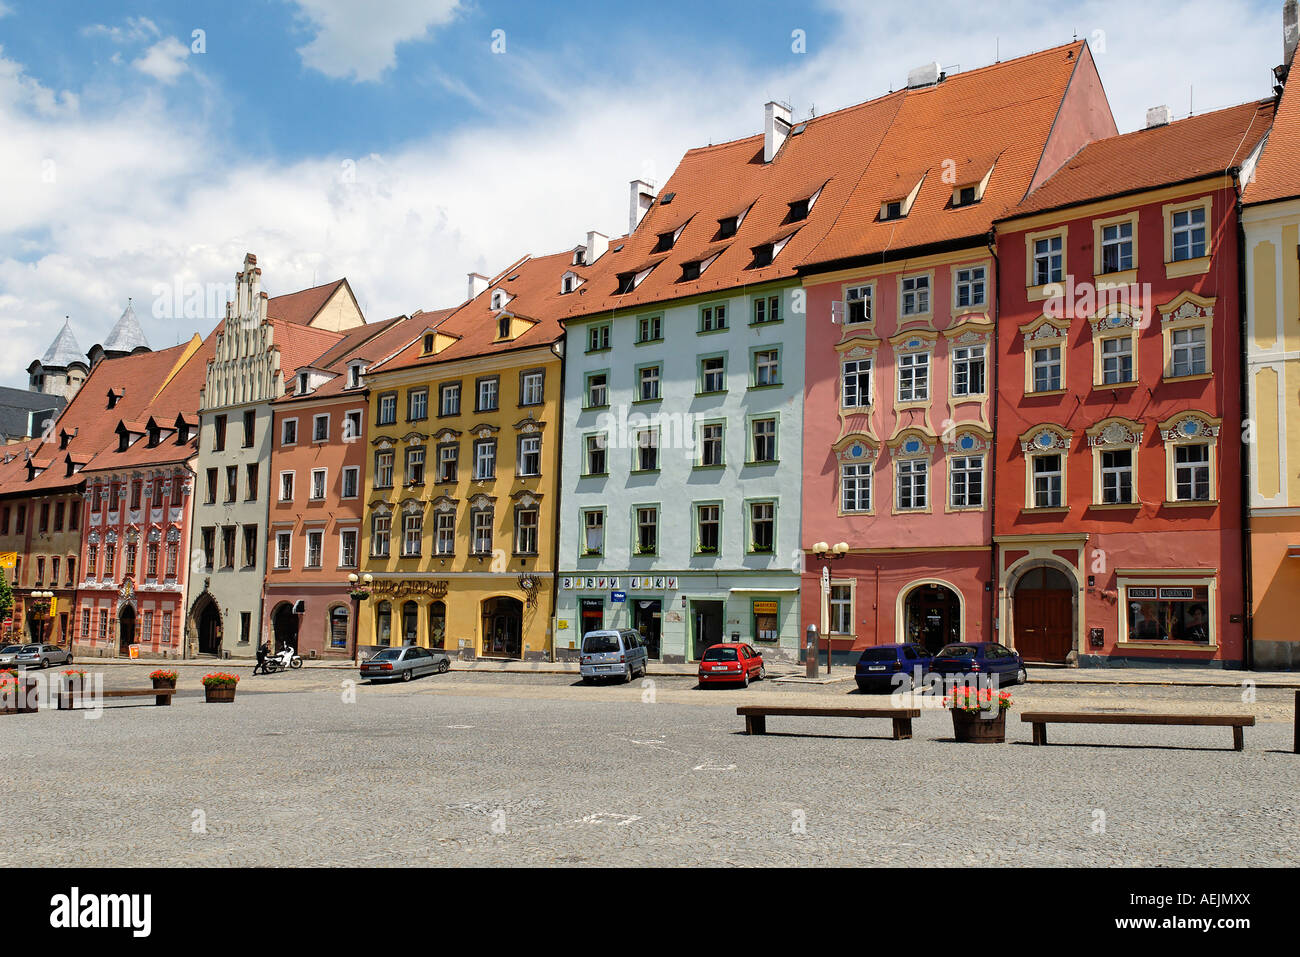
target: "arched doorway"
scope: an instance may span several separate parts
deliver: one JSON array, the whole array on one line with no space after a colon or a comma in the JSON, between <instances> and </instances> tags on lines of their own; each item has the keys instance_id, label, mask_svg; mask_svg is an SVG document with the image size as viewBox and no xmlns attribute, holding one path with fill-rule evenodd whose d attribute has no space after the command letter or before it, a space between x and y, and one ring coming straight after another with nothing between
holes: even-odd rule
<instances>
[{"instance_id":1,"label":"arched doorway","mask_svg":"<svg viewBox=\"0 0 1300 957\"><path fill-rule=\"evenodd\" d=\"M484 600L482 607L482 654L489 657L521 658L522 604L518 599L501 596Z\"/></svg>"},{"instance_id":2,"label":"arched doorway","mask_svg":"<svg viewBox=\"0 0 1300 957\"><path fill-rule=\"evenodd\" d=\"M118 626L118 655L124 657L129 656L129 647L136 641L136 614L133 606L128 604L120 608Z\"/></svg>"},{"instance_id":3,"label":"arched doorway","mask_svg":"<svg viewBox=\"0 0 1300 957\"><path fill-rule=\"evenodd\" d=\"M1068 575L1055 567L1039 566L1027 570L1016 583L1013 602L1013 622L1014 646L1026 661L1064 663L1074 647L1074 602L1076 590Z\"/></svg>"},{"instance_id":4,"label":"arched doorway","mask_svg":"<svg viewBox=\"0 0 1300 957\"><path fill-rule=\"evenodd\" d=\"M905 597L903 622L904 634L900 640L919 644L932 654L937 652L946 645L962 640L961 601L956 592L944 585L934 582L928 582L912 588Z\"/></svg>"},{"instance_id":5,"label":"arched doorway","mask_svg":"<svg viewBox=\"0 0 1300 957\"><path fill-rule=\"evenodd\" d=\"M413 601L406 601L402 607L402 644L409 646L418 645L418 615L419 605Z\"/></svg>"},{"instance_id":6,"label":"arched doorway","mask_svg":"<svg viewBox=\"0 0 1300 957\"><path fill-rule=\"evenodd\" d=\"M345 651L349 649L350 633L350 611L346 606L336 605L330 609L328 619L331 650Z\"/></svg>"},{"instance_id":7,"label":"arched doorway","mask_svg":"<svg viewBox=\"0 0 1300 957\"><path fill-rule=\"evenodd\" d=\"M222 633L222 623L220 614L215 602L210 595L204 594L198 600L192 613L198 641L198 654L217 656L221 653Z\"/></svg>"},{"instance_id":8,"label":"arched doorway","mask_svg":"<svg viewBox=\"0 0 1300 957\"><path fill-rule=\"evenodd\" d=\"M292 647L296 653L298 645L299 616L294 612L292 602L282 602L273 610L272 623L275 642L273 650L277 652L286 646Z\"/></svg>"}]
</instances>

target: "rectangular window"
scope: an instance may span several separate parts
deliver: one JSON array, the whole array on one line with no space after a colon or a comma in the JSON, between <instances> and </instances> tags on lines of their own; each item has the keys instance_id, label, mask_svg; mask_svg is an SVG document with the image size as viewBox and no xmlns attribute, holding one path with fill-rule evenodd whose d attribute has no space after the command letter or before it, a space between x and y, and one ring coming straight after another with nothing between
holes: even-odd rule
<instances>
[{"instance_id":1,"label":"rectangular window","mask_svg":"<svg viewBox=\"0 0 1300 957\"><path fill-rule=\"evenodd\" d=\"M898 372L897 391L898 402L928 401L929 365L929 353L904 353L897 357Z\"/></svg>"},{"instance_id":2,"label":"rectangular window","mask_svg":"<svg viewBox=\"0 0 1300 957\"><path fill-rule=\"evenodd\" d=\"M1173 330L1171 334L1171 372L1173 377L1205 374L1207 370L1206 355L1206 330L1203 326Z\"/></svg>"},{"instance_id":3,"label":"rectangular window","mask_svg":"<svg viewBox=\"0 0 1300 957\"><path fill-rule=\"evenodd\" d=\"M662 340L662 316L648 316L638 318L637 342L650 342Z\"/></svg>"},{"instance_id":4,"label":"rectangular window","mask_svg":"<svg viewBox=\"0 0 1300 957\"><path fill-rule=\"evenodd\" d=\"M256 568L259 543L259 526L255 524L243 526L243 568Z\"/></svg>"},{"instance_id":5,"label":"rectangular window","mask_svg":"<svg viewBox=\"0 0 1300 957\"><path fill-rule=\"evenodd\" d=\"M499 395L499 379L493 376L477 379L476 384L476 412L496 411L498 407Z\"/></svg>"},{"instance_id":6,"label":"rectangular window","mask_svg":"<svg viewBox=\"0 0 1300 957\"><path fill-rule=\"evenodd\" d=\"M716 303L700 308L699 331L704 332L720 331L727 328L727 303Z\"/></svg>"},{"instance_id":7,"label":"rectangular window","mask_svg":"<svg viewBox=\"0 0 1300 957\"><path fill-rule=\"evenodd\" d=\"M225 502L230 503L235 502L237 498L238 474L238 466L226 466L226 491Z\"/></svg>"},{"instance_id":8,"label":"rectangular window","mask_svg":"<svg viewBox=\"0 0 1300 957\"><path fill-rule=\"evenodd\" d=\"M90 638L91 618L91 611L88 607L82 610L80 632L80 636L86 638Z\"/></svg>"},{"instance_id":9,"label":"rectangular window","mask_svg":"<svg viewBox=\"0 0 1300 957\"><path fill-rule=\"evenodd\" d=\"M246 448L250 448L254 445L256 410L246 410L243 414L243 438L242 447Z\"/></svg>"},{"instance_id":10,"label":"rectangular window","mask_svg":"<svg viewBox=\"0 0 1300 957\"><path fill-rule=\"evenodd\" d=\"M1210 467L1210 450L1208 444L1190 444L1175 446L1175 463L1174 467L1175 495L1177 501L1207 501L1211 499Z\"/></svg>"},{"instance_id":11,"label":"rectangular window","mask_svg":"<svg viewBox=\"0 0 1300 957\"><path fill-rule=\"evenodd\" d=\"M1124 607L1127 611L1128 639L1132 641L1178 641L1212 644L1213 627L1209 614L1209 590L1207 586L1127 586Z\"/></svg>"},{"instance_id":12,"label":"rectangular window","mask_svg":"<svg viewBox=\"0 0 1300 957\"><path fill-rule=\"evenodd\" d=\"M318 569L322 566L323 554L323 532L319 530L312 530L307 532L307 550L305 568Z\"/></svg>"},{"instance_id":13,"label":"rectangular window","mask_svg":"<svg viewBox=\"0 0 1300 957\"><path fill-rule=\"evenodd\" d=\"M54 504L54 531L58 532L63 530L64 524L66 505L61 501Z\"/></svg>"},{"instance_id":14,"label":"rectangular window","mask_svg":"<svg viewBox=\"0 0 1300 957\"><path fill-rule=\"evenodd\" d=\"M408 400L407 421L417 421L428 419L428 388L410 390L407 395Z\"/></svg>"},{"instance_id":15,"label":"rectangular window","mask_svg":"<svg viewBox=\"0 0 1300 957\"><path fill-rule=\"evenodd\" d=\"M327 470L323 469L313 469L311 473L311 487L310 496L311 500L319 501L324 499L326 494L327 474Z\"/></svg>"},{"instance_id":16,"label":"rectangular window","mask_svg":"<svg viewBox=\"0 0 1300 957\"><path fill-rule=\"evenodd\" d=\"M170 579L175 579L178 571L178 561L179 549L177 543L172 542L167 544L166 557L166 577Z\"/></svg>"},{"instance_id":17,"label":"rectangular window","mask_svg":"<svg viewBox=\"0 0 1300 957\"><path fill-rule=\"evenodd\" d=\"M234 569L236 561L236 530L234 526L223 526L222 531L222 569ZM134 555L131 555L130 567L134 566Z\"/></svg>"},{"instance_id":18,"label":"rectangular window","mask_svg":"<svg viewBox=\"0 0 1300 957\"><path fill-rule=\"evenodd\" d=\"M753 302L753 324L759 324L777 322L781 320L780 306L781 300L779 296L770 296L766 297L757 297Z\"/></svg>"},{"instance_id":19,"label":"rectangular window","mask_svg":"<svg viewBox=\"0 0 1300 957\"><path fill-rule=\"evenodd\" d=\"M983 476L983 456L954 456L949 461L950 495L950 505L954 508L975 508L982 507Z\"/></svg>"},{"instance_id":20,"label":"rectangular window","mask_svg":"<svg viewBox=\"0 0 1300 957\"><path fill-rule=\"evenodd\" d=\"M1033 506L1037 508L1057 508L1063 506L1062 471L1062 459L1059 454L1034 456L1032 460L1033 474Z\"/></svg>"},{"instance_id":21,"label":"rectangular window","mask_svg":"<svg viewBox=\"0 0 1300 957\"><path fill-rule=\"evenodd\" d=\"M397 394L395 392L382 394L378 397L377 420L377 425L388 425L396 423Z\"/></svg>"},{"instance_id":22,"label":"rectangular window","mask_svg":"<svg viewBox=\"0 0 1300 957\"><path fill-rule=\"evenodd\" d=\"M1130 221L1102 227L1101 272L1106 273L1125 271L1133 268L1133 241L1132 237L1133 223Z\"/></svg>"},{"instance_id":23,"label":"rectangular window","mask_svg":"<svg viewBox=\"0 0 1300 957\"><path fill-rule=\"evenodd\" d=\"M773 551L775 530L775 504L771 502L763 502L750 504L750 551L761 553L769 553Z\"/></svg>"},{"instance_id":24,"label":"rectangular window","mask_svg":"<svg viewBox=\"0 0 1300 957\"><path fill-rule=\"evenodd\" d=\"M161 509L163 505L163 480L160 478L155 478L152 484L151 493L151 509Z\"/></svg>"},{"instance_id":25,"label":"rectangular window","mask_svg":"<svg viewBox=\"0 0 1300 957\"><path fill-rule=\"evenodd\" d=\"M595 373L587 376L587 408L601 408L608 406L608 377L606 373Z\"/></svg>"},{"instance_id":26,"label":"rectangular window","mask_svg":"<svg viewBox=\"0 0 1300 957\"><path fill-rule=\"evenodd\" d=\"M1101 503L1106 504L1133 503L1132 449L1102 451L1100 464L1101 474Z\"/></svg>"},{"instance_id":27,"label":"rectangular window","mask_svg":"<svg viewBox=\"0 0 1300 957\"><path fill-rule=\"evenodd\" d=\"M841 407L847 409L868 407L871 403L871 383L873 364L872 359L844 360L841 369Z\"/></svg>"},{"instance_id":28,"label":"rectangular window","mask_svg":"<svg viewBox=\"0 0 1300 957\"><path fill-rule=\"evenodd\" d=\"M586 450L586 475L591 476L605 475L607 471L606 458L606 436L602 433L600 434L587 436L585 442Z\"/></svg>"},{"instance_id":29,"label":"rectangular window","mask_svg":"<svg viewBox=\"0 0 1300 957\"><path fill-rule=\"evenodd\" d=\"M98 546L94 544L89 544L87 552L87 576L88 580L94 580L98 573Z\"/></svg>"},{"instance_id":30,"label":"rectangular window","mask_svg":"<svg viewBox=\"0 0 1300 957\"><path fill-rule=\"evenodd\" d=\"M637 471L656 471L659 467L659 438L658 431L654 429L641 430L635 434L635 467Z\"/></svg>"},{"instance_id":31,"label":"rectangular window","mask_svg":"<svg viewBox=\"0 0 1300 957\"><path fill-rule=\"evenodd\" d=\"M435 520L435 553L442 556L454 555L455 535L455 512L437 512Z\"/></svg>"},{"instance_id":32,"label":"rectangular window","mask_svg":"<svg viewBox=\"0 0 1300 957\"><path fill-rule=\"evenodd\" d=\"M41 585L44 583L45 566L45 557L38 557L36 560L36 574L34 584Z\"/></svg>"},{"instance_id":33,"label":"rectangular window","mask_svg":"<svg viewBox=\"0 0 1300 957\"><path fill-rule=\"evenodd\" d=\"M1034 244L1033 265L1034 285L1039 286L1063 282L1063 240L1060 235L1036 239Z\"/></svg>"},{"instance_id":34,"label":"rectangular window","mask_svg":"<svg viewBox=\"0 0 1300 957\"><path fill-rule=\"evenodd\" d=\"M153 611L145 611L142 617L142 626L140 638L140 643L152 643L153 637L153 621L154 615Z\"/></svg>"},{"instance_id":35,"label":"rectangular window","mask_svg":"<svg viewBox=\"0 0 1300 957\"><path fill-rule=\"evenodd\" d=\"M461 398L461 387L460 382L443 384L440 388L440 416L455 416L460 414Z\"/></svg>"},{"instance_id":36,"label":"rectangular window","mask_svg":"<svg viewBox=\"0 0 1300 957\"><path fill-rule=\"evenodd\" d=\"M638 372L638 401L656 401L660 399L661 368L657 365L640 368Z\"/></svg>"},{"instance_id":37,"label":"rectangular window","mask_svg":"<svg viewBox=\"0 0 1300 957\"><path fill-rule=\"evenodd\" d=\"M870 322L872 317L872 295L873 287L869 285L854 287L848 287L845 291L845 298L846 324Z\"/></svg>"},{"instance_id":38,"label":"rectangular window","mask_svg":"<svg viewBox=\"0 0 1300 957\"><path fill-rule=\"evenodd\" d=\"M280 496L279 500L282 502L292 502L294 495L294 472L282 472L281 477Z\"/></svg>"},{"instance_id":39,"label":"rectangular window","mask_svg":"<svg viewBox=\"0 0 1300 957\"><path fill-rule=\"evenodd\" d=\"M985 391L985 346L956 347L953 351L953 396L983 395Z\"/></svg>"},{"instance_id":40,"label":"rectangular window","mask_svg":"<svg viewBox=\"0 0 1300 957\"><path fill-rule=\"evenodd\" d=\"M520 508L515 511L515 554L522 555L536 555L538 548L538 510L534 508Z\"/></svg>"},{"instance_id":41,"label":"rectangular window","mask_svg":"<svg viewBox=\"0 0 1300 957\"><path fill-rule=\"evenodd\" d=\"M405 455L405 470L406 482L407 486L423 485L425 478L425 448L421 446L407 449Z\"/></svg>"},{"instance_id":42,"label":"rectangular window","mask_svg":"<svg viewBox=\"0 0 1300 957\"><path fill-rule=\"evenodd\" d=\"M762 350L754 353L754 384L759 387L780 385L779 350L772 350Z\"/></svg>"},{"instance_id":43,"label":"rectangular window","mask_svg":"<svg viewBox=\"0 0 1300 957\"><path fill-rule=\"evenodd\" d=\"M830 618L829 625L831 633L839 635L853 635L853 615L852 586L848 584L832 584L830 588L829 603Z\"/></svg>"},{"instance_id":44,"label":"rectangular window","mask_svg":"<svg viewBox=\"0 0 1300 957\"><path fill-rule=\"evenodd\" d=\"M657 553L658 508L654 507L640 507L635 510L636 520L636 533L635 554L650 555Z\"/></svg>"},{"instance_id":45,"label":"rectangular window","mask_svg":"<svg viewBox=\"0 0 1300 957\"><path fill-rule=\"evenodd\" d=\"M724 425L719 423L701 425L700 433L700 445L701 455L699 465L707 467L724 465Z\"/></svg>"},{"instance_id":46,"label":"rectangular window","mask_svg":"<svg viewBox=\"0 0 1300 957\"><path fill-rule=\"evenodd\" d=\"M279 569L290 569L291 557L292 533L287 531L280 531L276 533L276 567Z\"/></svg>"},{"instance_id":47,"label":"rectangular window","mask_svg":"<svg viewBox=\"0 0 1300 957\"><path fill-rule=\"evenodd\" d=\"M475 510L472 515L472 532L473 552L477 555L488 555L492 553L493 539L493 512L489 510Z\"/></svg>"},{"instance_id":48,"label":"rectangular window","mask_svg":"<svg viewBox=\"0 0 1300 957\"><path fill-rule=\"evenodd\" d=\"M725 359L719 356L700 359L701 389L702 394L725 392Z\"/></svg>"},{"instance_id":49,"label":"rectangular window","mask_svg":"<svg viewBox=\"0 0 1300 957\"><path fill-rule=\"evenodd\" d=\"M1172 213L1172 243L1173 261L1177 262L1205 257L1206 253L1206 231L1204 206Z\"/></svg>"},{"instance_id":50,"label":"rectangular window","mask_svg":"<svg viewBox=\"0 0 1300 957\"><path fill-rule=\"evenodd\" d=\"M345 443L349 443L355 441L360 440L362 436L362 413L358 410L345 412L343 423L343 429L342 438Z\"/></svg>"},{"instance_id":51,"label":"rectangular window","mask_svg":"<svg viewBox=\"0 0 1300 957\"><path fill-rule=\"evenodd\" d=\"M841 465L840 473L841 487L841 508L845 512L870 511L871 505L873 468L871 463L846 463Z\"/></svg>"},{"instance_id":52,"label":"rectangular window","mask_svg":"<svg viewBox=\"0 0 1300 957\"><path fill-rule=\"evenodd\" d=\"M773 418L754 419L751 424L751 444L753 457L751 461L755 463L768 463L777 461L777 421Z\"/></svg>"},{"instance_id":53,"label":"rectangular window","mask_svg":"<svg viewBox=\"0 0 1300 957\"><path fill-rule=\"evenodd\" d=\"M696 505L696 551L701 554L715 554L719 551L720 535L720 505Z\"/></svg>"},{"instance_id":54,"label":"rectangular window","mask_svg":"<svg viewBox=\"0 0 1300 957\"><path fill-rule=\"evenodd\" d=\"M1126 383L1133 381L1133 344L1130 336L1102 340L1102 384Z\"/></svg>"},{"instance_id":55,"label":"rectangular window","mask_svg":"<svg viewBox=\"0 0 1300 957\"><path fill-rule=\"evenodd\" d=\"M108 613L107 609L100 609L98 619L98 636L100 640L106 640L108 635Z\"/></svg>"},{"instance_id":56,"label":"rectangular window","mask_svg":"<svg viewBox=\"0 0 1300 957\"><path fill-rule=\"evenodd\" d=\"M922 315L930 312L929 289L929 275L903 277L901 285L901 310L903 316Z\"/></svg>"},{"instance_id":57,"label":"rectangular window","mask_svg":"<svg viewBox=\"0 0 1300 957\"><path fill-rule=\"evenodd\" d=\"M589 510L583 512L583 527L584 531L583 546L583 556L600 556L604 553L605 515L603 510Z\"/></svg>"},{"instance_id":58,"label":"rectangular window","mask_svg":"<svg viewBox=\"0 0 1300 957\"><path fill-rule=\"evenodd\" d=\"M376 514L372 520L371 553L372 557L388 557L390 553L391 525L391 516Z\"/></svg>"},{"instance_id":59,"label":"rectangular window","mask_svg":"<svg viewBox=\"0 0 1300 957\"><path fill-rule=\"evenodd\" d=\"M375 479L375 487L380 488L392 488L394 477L394 453L390 451L376 452Z\"/></svg>"},{"instance_id":60,"label":"rectangular window","mask_svg":"<svg viewBox=\"0 0 1300 957\"><path fill-rule=\"evenodd\" d=\"M206 471L206 493L205 500L206 504L215 504L217 500L218 484L218 469L209 467Z\"/></svg>"},{"instance_id":61,"label":"rectangular window","mask_svg":"<svg viewBox=\"0 0 1300 957\"><path fill-rule=\"evenodd\" d=\"M521 377L521 406L533 406L542 404L544 399L544 373L539 371L524 373Z\"/></svg>"},{"instance_id":62,"label":"rectangular window","mask_svg":"<svg viewBox=\"0 0 1300 957\"><path fill-rule=\"evenodd\" d=\"M345 499L356 498L359 494L359 467L353 466L349 466L343 468L342 475L341 497Z\"/></svg>"},{"instance_id":63,"label":"rectangular window","mask_svg":"<svg viewBox=\"0 0 1300 957\"><path fill-rule=\"evenodd\" d=\"M320 443L329 441L330 421L330 416L327 414L321 414L313 416L313 443Z\"/></svg>"},{"instance_id":64,"label":"rectangular window","mask_svg":"<svg viewBox=\"0 0 1300 957\"><path fill-rule=\"evenodd\" d=\"M353 568L357 566L357 539L358 533L356 529L345 529L340 532L340 567Z\"/></svg>"},{"instance_id":65,"label":"rectangular window","mask_svg":"<svg viewBox=\"0 0 1300 957\"><path fill-rule=\"evenodd\" d=\"M610 349L610 324L593 325L588 328L587 343L587 352L604 351Z\"/></svg>"},{"instance_id":66,"label":"rectangular window","mask_svg":"<svg viewBox=\"0 0 1300 957\"><path fill-rule=\"evenodd\" d=\"M145 573L147 578L153 579L157 578L158 570L159 546L155 543L148 543L146 550L146 566Z\"/></svg>"},{"instance_id":67,"label":"rectangular window","mask_svg":"<svg viewBox=\"0 0 1300 957\"><path fill-rule=\"evenodd\" d=\"M453 483L457 481L458 473L459 445L446 444L438 446L438 483Z\"/></svg>"},{"instance_id":68,"label":"rectangular window","mask_svg":"<svg viewBox=\"0 0 1300 957\"><path fill-rule=\"evenodd\" d=\"M227 417L224 415L217 415L214 420L214 440L213 451L220 452L225 450Z\"/></svg>"},{"instance_id":69,"label":"rectangular window","mask_svg":"<svg viewBox=\"0 0 1300 957\"><path fill-rule=\"evenodd\" d=\"M1059 391L1062 387L1061 346L1048 346L1033 349L1032 357L1033 392Z\"/></svg>"},{"instance_id":70,"label":"rectangular window","mask_svg":"<svg viewBox=\"0 0 1300 957\"><path fill-rule=\"evenodd\" d=\"M421 552L423 517L419 512L405 515L403 525L403 556L408 557L419 556Z\"/></svg>"},{"instance_id":71,"label":"rectangular window","mask_svg":"<svg viewBox=\"0 0 1300 957\"><path fill-rule=\"evenodd\" d=\"M958 308L979 307L986 305L986 272L984 266L976 266L955 270L955 303Z\"/></svg>"},{"instance_id":72,"label":"rectangular window","mask_svg":"<svg viewBox=\"0 0 1300 957\"><path fill-rule=\"evenodd\" d=\"M928 502L928 460L922 459L896 459L895 467L897 487L897 509L902 510L926 509Z\"/></svg>"},{"instance_id":73,"label":"rectangular window","mask_svg":"<svg viewBox=\"0 0 1300 957\"><path fill-rule=\"evenodd\" d=\"M210 571L214 568L215 556L215 529L211 527L204 527L201 531L202 547L204 558L205 568ZM111 542L106 548L105 578L111 577L113 550Z\"/></svg>"},{"instance_id":74,"label":"rectangular window","mask_svg":"<svg viewBox=\"0 0 1300 957\"><path fill-rule=\"evenodd\" d=\"M474 444L474 480L486 480L495 478L496 446L496 439L478 440Z\"/></svg>"},{"instance_id":75,"label":"rectangular window","mask_svg":"<svg viewBox=\"0 0 1300 957\"><path fill-rule=\"evenodd\" d=\"M541 436L522 436L519 442L518 463L518 476L523 477L532 477L540 475L541 459Z\"/></svg>"},{"instance_id":76,"label":"rectangular window","mask_svg":"<svg viewBox=\"0 0 1300 957\"><path fill-rule=\"evenodd\" d=\"M281 446L295 445L297 441L297 419L292 418L282 420L281 427L282 427Z\"/></svg>"}]
</instances>

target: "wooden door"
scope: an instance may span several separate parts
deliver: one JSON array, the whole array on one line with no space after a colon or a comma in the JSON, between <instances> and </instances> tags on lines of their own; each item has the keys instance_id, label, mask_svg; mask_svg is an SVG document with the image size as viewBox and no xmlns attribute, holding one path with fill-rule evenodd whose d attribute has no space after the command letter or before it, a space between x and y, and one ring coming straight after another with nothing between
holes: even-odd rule
<instances>
[{"instance_id":1,"label":"wooden door","mask_svg":"<svg viewBox=\"0 0 1300 957\"><path fill-rule=\"evenodd\" d=\"M1064 662L1073 646L1073 616L1071 591L1051 589L1022 588L1017 589L1014 600L1015 646L1025 660L1040 662Z\"/></svg>"}]
</instances>

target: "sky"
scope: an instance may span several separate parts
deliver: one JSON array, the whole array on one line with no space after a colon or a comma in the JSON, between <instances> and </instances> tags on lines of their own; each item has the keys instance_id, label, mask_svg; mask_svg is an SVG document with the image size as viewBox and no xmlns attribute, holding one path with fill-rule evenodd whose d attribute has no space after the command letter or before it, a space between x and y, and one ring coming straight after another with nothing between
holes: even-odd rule
<instances>
[{"instance_id":1,"label":"sky","mask_svg":"<svg viewBox=\"0 0 1300 957\"><path fill-rule=\"evenodd\" d=\"M67 315L83 352L104 339L130 298L153 348L167 347L214 328L246 252L256 253L268 294L283 294L346 276L369 321L460 303L470 270L494 275L521 257L573 248L593 229L615 236L628 230L628 181L640 178L663 184L686 149L760 133L766 100L790 102L798 119L868 100L904 85L909 69L937 60L952 73L1082 38L1089 40L1120 131L1142 127L1147 107L1167 103L1177 118L1268 96L1282 52L1281 0L1094 0L1087 2L913 0L903 3L659 0L654 4L465 0L202 0L163 2L0 0L0 384L26 387L25 367L46 350Z\"/></svg>"}]
</instances>

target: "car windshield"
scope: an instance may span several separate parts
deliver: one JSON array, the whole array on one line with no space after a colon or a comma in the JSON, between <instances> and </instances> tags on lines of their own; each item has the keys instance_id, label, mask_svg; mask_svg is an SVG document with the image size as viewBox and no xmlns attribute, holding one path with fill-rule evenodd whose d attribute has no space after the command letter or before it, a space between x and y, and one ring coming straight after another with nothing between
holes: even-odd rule
<instances>
[{"instance_id":1,"label":"car windshield","mask_svg":"<svg viewBox=\"0 0 1300 957\"><path fill-rule=\"evenodd\" d=\"M388 661L399 660L403 653L401 649L390 649L379 652L372 660L383 661Z\"/></svg>"},{"instance_id":2,"label":"car windshield","mask_svg":"<svg viewBox=\"0 0 1300 957\"><path fill-rule=\"evenodd\" d=\"M977 656L978 652L978 648L972 645L956 644L946 646L939 652L939 656L947 657L966 658L973 658Z\"/></svg>"},{"instance_id":3,"label":"car windshield","mask_svg":"<svg viewBox=\"0 0 1300 957\"><path fill-rule=\"evenodd\" d=\"M705 653L702 660L707 661L733 661L737 660L737 652L735 648L720 647L708 649Z\"/></svg>"},{"instance_id":4,"label":"car windshield","mask_svg":"<svg viewBox=\"0 0 1300 957\"><path fill-rule=\"evenodd\" d=\"M15 653L21 650L21 646L15 645L8 645L0 649L0 654L10 654Z\"/></svg>"},{"instance_id":5,"label":"car windshield","mask_svg":"<svg viewBox=\"0 0 1300 957\"><path fill-rule=\"evenodd\" d=\"M897 649L891 647L865 648L859 661L874 662L891 661L896 660L898 654Z\"/></svg>"},{"instance_id":6,"label":"car windshield","mask_svg":"<svg viewBox=\"0 0 1300 957\"><path fill-rule=\"evenodd\" d=\"M618 652L620 648L617 635L588 634L584 640L583 652L588 654L609 653Z\"/></svg>"},{"instance_id":7,"label":"car windshield","mask_svg":"<svg viewBox=\"0 0 1300 957\"><path fill-rule=\"evenodd\" d=\"M40 645L31 645L23 646L22 651L26 653L35 653L40 651Z\"/></svg>"}]
</instances>

